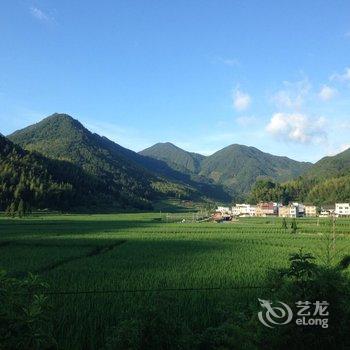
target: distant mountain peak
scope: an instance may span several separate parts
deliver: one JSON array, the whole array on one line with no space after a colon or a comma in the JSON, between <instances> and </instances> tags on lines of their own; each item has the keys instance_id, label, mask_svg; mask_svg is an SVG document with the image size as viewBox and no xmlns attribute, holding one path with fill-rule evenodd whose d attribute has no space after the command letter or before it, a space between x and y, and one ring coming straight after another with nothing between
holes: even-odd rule
<instances>
[{"instance_id":1,"label":"distant mountain peak","mask_svg":"<svg viewBox=\"0 0 350 350\"><path fill-rule=\"evenodd\" d=\"M200 169L200 165L201 161L206 157L196 153L186 151L177 146L170 142L165 142L163 143L157 143L150 147L140 152L141 155L157 159L166 162L172 169L186 173L198 173Z\"/></svg>"},{"instance_id":2,"label":"distant mountain peak","mask_svg":"<svg viewBox=\"0 0 350 350\"><path fill-rule=\"evenodd\" d=\"M73 121L80 123L77 119L75 119L71 116L70 115L65 113L60 113L56 112L46 117L39 122L33 125L35 125L44 122L60 121L64 121L75 122Z\"/></svg>"},{"instance_id":3,"label":"distant mountain peak","mask_svg":"<svg viewBox=\"0 0 350 350\"><path fill-rule=\"evenodd\" d=\"M148 148L171 148L186 152L186 151L182 149L174 144L170 142L159 142L150 147Z\"/></svg>"},{"instance_id":4,"label":"distant mountain peak","mask_svg":"<svg viewBox=\"0 0 350 350\"><path fill-rule=\"evenodd\" d=\"M151 183L154 178L143 168L139 166L122 152L122 147L105 138L91 132L87 129L77 120L66 114L58 113L54 113L38 123L18 131L9 136L10 140L27 150L33 150L53 159L64 160L74 164L96 178L100 179L111 194L116 202L123 203L123 205L140 206L148 205L149 199L154 193Z\"/></svg>"},{"instance_id":5,"label":"distant mountain peak","mask_svg":"<svg viewBox=\"0 0 350 350\"><path fill-rule=\"evenodd\" d=\"M151 150L161 150L172 149L189 154L193 154L198 155L204 157L206 157L198 153L194 152L190 152L183 149L171 142L167 141L168 142L159 142L139 152L141 154Z\"/></svg>"},{"instance_id":6,"label":"distant mountain peak","mask_svg":"<svg viewBox=\"0 0 350 350\"><path fill-rule=\"evenodd\" d=\"M68 114L64 113L57 113L57 112L45 118L40 122L38 123L47 122L55 122L70 123L70 124L80 128L85 128L80 121L74 118Z\"/></svg>"},{"instance_id":7,"label":"distant mountain peak","mask_svg":"<svg viewBox=\"0 0 350 350\"><path fill-rule=\"evenodd\" d=\"M73 117L66 113L62 113L56 112L54 113L47 117L47 118L54 117L59 117L71 119L75 119Z\"/></svg>"},{"instance_id":8,"label":"distant mountain peak","mask_svg":"<svg viewBox=\"0 0 350 350\"><path fill-rule=\"evenodd\" d=\"M50 136L57 138L61 136L69 130L79 130L80 132L84 131L90 133L78 120L74 118L67 114L61 113L55 113L38 122L22 129L16 131L7 137L11 138L16 144L18 134L22 136L20 138L22 141L24 134L27 141L27 145L33 139L37 140L39 138L45 138L45 135ZM25 144L21 145L24 146Z\"/></svg>"},{"instance_id":9,"label":"distant mountain peak","mask_svg":"<svg viewBox=\"0 0 350 350\"><path fill-rule=\"evenodd\" d=\"M140 184L139 188L147 189L151 194L150 184L154 177L149 174L159 175L194 186L201 184L212 185L223 191L232 194L247 194L257 179L264 178L271 178L277 181L286 181L303 174L312 164L294 161L286 157L275 156L261 151L255 147L242 145L234 143L208 156L184 150L170 142L160 142L138 153L125 149L104 137L92 133L82 125L79 121L64 113L54 113L38 123L18 131L8 137L25 149L38 151L49 157L71 161L97 176L104 175L107 179L111 174L114 179L115 184L129 178L134 178L136 184ZM147 177L147 181L142 180Z\"/></svg>"}]
</instances>

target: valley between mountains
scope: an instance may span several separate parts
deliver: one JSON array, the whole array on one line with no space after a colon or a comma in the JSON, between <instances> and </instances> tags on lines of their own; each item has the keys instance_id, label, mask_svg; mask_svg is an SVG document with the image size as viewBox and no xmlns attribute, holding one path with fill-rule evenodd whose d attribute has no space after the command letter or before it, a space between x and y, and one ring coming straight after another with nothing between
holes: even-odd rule
<instances>
[{"instance_id":1,"label":"valley between mountains","mask_svg":"<svg viewBox=\"0 0 350 350\"><path fill-rule=\"evenodd\" d=\"M238 202L244 200L256 201L261 200L295 200L312 201L316 197L319 204L341 200L348 200L350 196L350 149L334 157L325 157L315 164L293 160L286 157L272 155L244 145L232 144L208 156L184 150L169 142L156 144L138 153L123 147L105 137L89 131L77 120L66 114L55 113L39 122L6 136L0 136L0 174L2 181L0 185L0 208L9 212L37 209L52 209L70 211L151 210L158 201L169 199L211 204Z\"/></svg>"}]
</instances>

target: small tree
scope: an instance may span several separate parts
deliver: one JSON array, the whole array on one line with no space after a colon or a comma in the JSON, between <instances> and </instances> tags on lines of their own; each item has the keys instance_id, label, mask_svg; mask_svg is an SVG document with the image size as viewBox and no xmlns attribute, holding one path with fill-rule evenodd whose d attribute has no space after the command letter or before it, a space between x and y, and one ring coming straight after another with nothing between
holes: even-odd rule
<instances>
[{"instance_id":1,"label":"small tree","mask_svg":"<svg viewBox=\"0 0 350 350\"><path fill-rule=\"evenodd\" d=\"M16 204L17 203L13 202L7 207L6 211L6 215L9 216L14 217L16 212Z\"/></svg>"},{"instance_id":2,"label":"small tree","mask_svg":"<svg viewBox=\"0 0 350 350\"><path fill-rule=\"evenodd\" d=\"M273 291L273 299L282 301L291 307L295 307L296 303L309 301L312 309L317 301L326 301L328 305L327 310L328 314L327 318L328 322L328 328L297 325L292 322L285 327L280 327L276 332L270 333L266 332L266 326L261 331L260 324L254 329L258 337L257 343L262 344L265 349L282 349L287 344L291 345L287 348L294 350L305 349L350 349L350 338L348 329L350 320L350 308L347 297L350 293L350 289L347 269L350 264L350 256L345 256L339 264L330 266L318 264L313 254L300 251L290 255L288 268L270 270L268 281Z\"/></svg>"},{"instance_id":3,"label":"small tree","mask_svg":"<svg viewBox=\"0 0 350 350\"><path fill-rule=\"evenodd\" d=\"M21 199L19 203L17 211L18 215L20 218L24 216L25 212L25 205L23 199Z\"/></svg>"},{"instance_id":4,"label":"small tree","mask_svg":"<svg viewBox=\"0 0 350 350\"><path fill-rule=\"evenodd\" d=\"M294 234L296 234L298 229L296 220L295 217L292 221L291 226L291 232Z\"/></svg>"},{"instance_id":5,"label":"small tree","mask_svg":"<svg viewBox=\"0 0 350 350\"><path fill-rule=\"evenodd\" d=\"M53 326L50 317L50 309L47 298L43 293L49 286L36 276L29 274L27 278L21 279L12 278L8 277L4 271L0 269L0 349L14 350L15 349L26 349L30 350L39 349L56 349L57 345L53 335Z\"/></svg>"},{"instance_id":6,"label":"small tree","mask_svg":"<svg viewBox=\"0 0 350 350\"><path fill-rule=\"evenodd\" d=\"M283 218L282 223L282 228L286 234L286 232L288 227L287 225L287 221L286 218Z\"/></svg>"}]
</instances>

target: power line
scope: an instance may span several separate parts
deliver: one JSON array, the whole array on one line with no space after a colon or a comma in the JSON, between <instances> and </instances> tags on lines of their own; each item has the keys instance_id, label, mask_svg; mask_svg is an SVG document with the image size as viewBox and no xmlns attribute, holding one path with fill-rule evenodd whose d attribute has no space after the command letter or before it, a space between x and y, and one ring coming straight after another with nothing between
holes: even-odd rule
<instances>
[{"instance_id":1,"label":"power line","mask_svg":"<svg viewBox=\"0 0 350 350\"><path fill-rule=\"evenodd\" d=\"M41 291L42 294L49 295L66 295L97 294L104 294L141 293L164 292L193 292L208 291L231 290L235 290L258 289L270 289L270 287L264 286L237 286L235 287L214 287L192 288L176 288L154 289L126 289L104 290L91 290L69 291ZM33 290L33 293L14 293L17 295L26 295L35 294Z\"/></svg>"}]
</instances>

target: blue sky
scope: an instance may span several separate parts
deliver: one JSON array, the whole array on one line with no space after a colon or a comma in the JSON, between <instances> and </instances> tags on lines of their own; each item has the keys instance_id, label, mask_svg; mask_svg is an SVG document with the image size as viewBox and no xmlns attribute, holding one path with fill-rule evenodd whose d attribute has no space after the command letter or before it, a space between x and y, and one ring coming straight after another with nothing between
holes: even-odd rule
<instances>
[{"instance_id":1,"label":"blue sky","mask_svg":"<svg viewBox=\"0 0 350 350\"><path fill-rule=\"evenodd\" d=\"M270 153L287 156L300 160L315 161L325 155L334 154L350 146L350 1L312 1L186 0L44 1L3 1L0 16L0 132L6 134L35 122L55 112L67 113L78 119L88 128L136 151L158 142L170 141L190 151L210 154L229 144L238 143L256 147Z\"/></svg>"}]
</instances>

